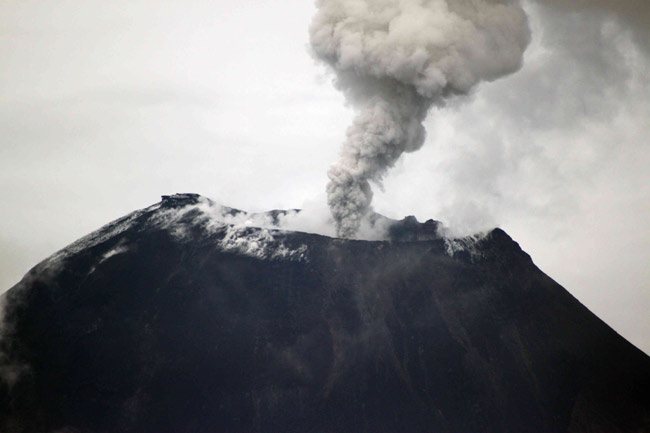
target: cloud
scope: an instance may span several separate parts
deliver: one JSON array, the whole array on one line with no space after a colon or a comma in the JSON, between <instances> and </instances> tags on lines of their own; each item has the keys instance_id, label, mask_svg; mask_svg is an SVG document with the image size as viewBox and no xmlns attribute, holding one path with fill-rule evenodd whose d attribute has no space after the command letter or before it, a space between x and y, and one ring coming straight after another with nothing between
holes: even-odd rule
<instances>
[{"instance_id":1,"label":"cloud","mask_svg":"<svg viewBox=\"0 0 650 433\"><path fill-rule=\"evenodd\" d=\"M579 12L538 2L526 4L533 36L521 70L503 80L481 84L474 94L432 112L425 124L430 137L417 155L407 155L392 177L385 179L385 191L376 193L375 204L378 211L393 217L413 212L421 219L435 217L460 232L469 233L497 225L507 230L551 277L555 278L593 311L644 350L650 350L650 325L640 310L648 307L647 266L639 266L639 260L650 260L650 232L645 222L650 218L650 171L646 170L650 159L650 53L637 36L641 31L609 10L597 9Z\"/></svg>"},{"instance_id":2,"label":"cloud","mask_svg":"<svg viewBox=\"0 0 650 433\"><path fill-rule=\"evenodd\" d=\"M337 234L342 237L354 237L363 219L370 210L373 193L369 182L380 184L389 169L393 167L403 153L417 151L425 142L425 131L422 123L433 105L442 106L450 96L468 94L480 81L491 81L518 70L530 38L527 17L517 0L480 0L470 3L459 0L399 0L395 1L321 0L316 2L318 10L310 26L310 42L315 56L336 72L336 85L358 112L350 127L338 161L329 169L328 202L337 226Z\"/></svg>"},{"instance_id":3,"label":"cloud","mask_svg":"<svg viewBox=\"0 0 650 433\"><path fill-rule=\"evenodd\" d=\"M615 19L619 21L620 25L632 32L634 41L638 44L640 48L650 53L650 3L645 0L620 0L616 1L600 0L535 0L542 7L546 9L555 9L557 14L580 14L580 20L586 21L608 19ZM575 36L581 36L576 31Z\"/></svg>"},{"instance_id":4,"label":"cloud","mask_svg":"<svg viewBox=\"0 0 650 433\"><path fill-rule=\"evenodd\" d=\"M405 167L385 184L394 191L389 200L399 203L410 196L396 191L423 191L430 214L453 226L465 226L464 232L480 231L490 225L505 224L524 215L558 218L580 209L580 200L602 171L620 162L616 155L633 153L645 159L649 143L647 123L650 75L648 58L624 28L602 16L594 16L587 20L582 15L547 13L536 6L530 6L531 24L535 37L526 57L523 69L505 80L485 84L469 99L433 112L427 123L431 138L419 155L408 159ZM423 208L414 202L421 199L415 193L409 206ZM408 173L422 173L411 179Z\"/></svg>"}]
</instances>

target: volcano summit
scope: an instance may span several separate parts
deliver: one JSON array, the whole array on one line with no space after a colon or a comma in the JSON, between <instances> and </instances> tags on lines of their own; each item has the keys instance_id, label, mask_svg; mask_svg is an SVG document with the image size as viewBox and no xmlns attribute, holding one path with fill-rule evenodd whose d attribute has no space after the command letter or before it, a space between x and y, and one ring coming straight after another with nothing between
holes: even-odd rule
<instances>
[{"instance_id":1,"label":"volcano summit","mask_svg":"<svg viewBox=\"0 0 650 433\"><path fill-rule=\"evenodd\" d=\"M0 432L168 432L461 433L650 432L650 358L626 341L534 265L530 257L500 228L473 238L451 239L441 237L436 222L419 223L413 218L395 222L376 215L374 225L386 228L386 238L373 241L348 240L273 228L297 210L252 214L219 206L196 194L177 194L113 222L44 260L5 294L0 360Z\"/></svg>"}]
</instances>

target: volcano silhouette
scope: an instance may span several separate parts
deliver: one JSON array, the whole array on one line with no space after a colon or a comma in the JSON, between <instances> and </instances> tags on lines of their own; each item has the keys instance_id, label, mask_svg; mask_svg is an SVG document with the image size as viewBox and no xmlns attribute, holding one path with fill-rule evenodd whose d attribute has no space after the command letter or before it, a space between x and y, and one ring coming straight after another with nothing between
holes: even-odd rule
<instances>
[{"instance_id":1,"label":"volcano silhouette","mask_svg":"<svg viewBox=\"0 0 650 433\"><path fill-rule=\"evenodd\" d=\"M0 359L0 432L29 432L374 433L461 433L650 432L650 358L622 338L534 265L530 257L501 229L463 240L439 237L437 222L419 223L413 218L393 222L384 241L358 241L228 223L247 214L219 206L193 193L162 197L162 202L119 219L71 245L36 266L4 296L5 307ZM276 211L263 215L276 223L286 212Z\"/></svg>"}]
</instances>

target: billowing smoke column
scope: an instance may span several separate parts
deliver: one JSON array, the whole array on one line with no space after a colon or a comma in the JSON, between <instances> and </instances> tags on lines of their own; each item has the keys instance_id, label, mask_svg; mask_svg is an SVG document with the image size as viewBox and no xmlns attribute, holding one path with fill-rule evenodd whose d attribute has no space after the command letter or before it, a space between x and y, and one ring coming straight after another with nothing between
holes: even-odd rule
<instances>
[{"instance_id":1,"label":"billowing smoke column","mask_svg":"<svg viewBox=\"0 0 650 433\"><path fill-rule=\"evenodd\" d=\"M316 56L330 66L337 73L336 85L358 112L348 131L339 159L329 170L328 201L340 237L354 237L362 220L371 208L372 195L371 182L380 184L388 169L394 165L402 153L418 150L425 141L424 120L430 107L443 104L449 96L468 93L480 80L492 80L518 70L531 37L526 16L517 0L317 0L317 11L310 29L311 47Z\"/></svg>"}]
</instances>

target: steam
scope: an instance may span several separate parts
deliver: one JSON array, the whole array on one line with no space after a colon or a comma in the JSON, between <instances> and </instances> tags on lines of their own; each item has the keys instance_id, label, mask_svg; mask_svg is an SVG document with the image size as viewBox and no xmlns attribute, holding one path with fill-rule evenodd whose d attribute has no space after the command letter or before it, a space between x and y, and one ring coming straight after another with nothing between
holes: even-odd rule
<instances>
[{"instance_id":1,"label":"steam","mask_svg":"<svg viewBox=\"0 0 650 433\"><path fill-rule=\"evenodd\" d=\"M328 203L340 237L355 237L364 218L371 209L372 193L371 183L381 185L382 179L403 153L416 151L424 144L425 130L422 123L432 105L442 106L450 96L467 94L480 81L493 80L518 70L521 66L524 52L531 38L526 15L517 0L316 0L317 10L310 29L311 47L316 57L331 67L336 75L336 85L345 95L347 100L358 112L349 130L338 160L329 169Z\"/></svg>"}]
</instances>

